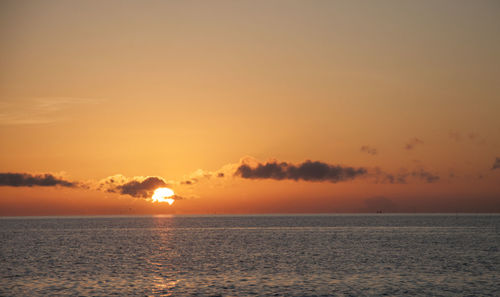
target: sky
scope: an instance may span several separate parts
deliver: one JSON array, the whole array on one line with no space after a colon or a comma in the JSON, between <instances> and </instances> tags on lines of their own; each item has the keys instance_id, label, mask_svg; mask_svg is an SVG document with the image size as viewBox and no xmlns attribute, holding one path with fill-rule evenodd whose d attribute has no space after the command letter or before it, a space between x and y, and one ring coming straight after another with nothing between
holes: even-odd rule
<instances>
[{"instance_id":1,"label":"sky","mask_svg":"<svg viewBox=\"0 0 500 297\"><path fill-rule=\"evenodd\" d=\"M351 1L10 1L0 0L0 215L201 214L426 212L500 212L500 2L494 1ZM150 197L157 187L168 187L175 191L175 204L152 202Z\"/></svg>"}]
</instances>

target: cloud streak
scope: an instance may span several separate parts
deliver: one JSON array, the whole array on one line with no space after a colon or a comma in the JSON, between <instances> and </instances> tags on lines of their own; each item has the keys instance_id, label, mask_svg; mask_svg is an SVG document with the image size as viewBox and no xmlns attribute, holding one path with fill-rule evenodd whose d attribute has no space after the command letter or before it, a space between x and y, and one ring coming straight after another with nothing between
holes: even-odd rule
<instances>
[{"instance_id":1,"label":"cloud streak","mask_svg":"<svg viewBox=\"0 0 500 297\"><path fill-rule=\"evenodd\" d=\"M317 181L315 182L324 181L332 182L334 183L353 179L359 176L365 175L368 171L364 168L345 167L338 165L333 165L317 161L311 161L309 160L297 165L285 162L274 162L259 163L254 168L246 164L241 164L237 169L234 175L247 179L263 179L286 180L292 180Z\"/></svg>"},{"instance_id":2,"label":"cloud streak","mask_svg":"<svg viewBox=\"0 0 500 297\"><path fill-rule=\"evenodd\" d=\"M0 186L21 187L31 187L35 186L50 187L56 186L67 187L76 187L79 185L77 183L66 180L48 173L35 175L27 173L0 173Z\"/></svg>"}]
</instances>

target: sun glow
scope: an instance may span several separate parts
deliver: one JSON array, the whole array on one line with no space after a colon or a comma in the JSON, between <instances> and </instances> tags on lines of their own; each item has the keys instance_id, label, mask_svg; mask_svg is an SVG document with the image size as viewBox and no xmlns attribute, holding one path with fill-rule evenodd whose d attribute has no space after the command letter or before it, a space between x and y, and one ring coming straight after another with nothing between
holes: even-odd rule
<instances>
[{"instance_id":1,"label":"sun glow","mask_svg":"<svg viewBox=\"0 0 500 297\"><path fill-rule=\"evenodd\" d=\"M172 205L173 204L175 200L172 198L168 198L175 195L173 190L172 190L168 188L160 188L156 189L152 197L152 201L155 202L166 202L170 205Z\"/></svg>"}]
</instances>

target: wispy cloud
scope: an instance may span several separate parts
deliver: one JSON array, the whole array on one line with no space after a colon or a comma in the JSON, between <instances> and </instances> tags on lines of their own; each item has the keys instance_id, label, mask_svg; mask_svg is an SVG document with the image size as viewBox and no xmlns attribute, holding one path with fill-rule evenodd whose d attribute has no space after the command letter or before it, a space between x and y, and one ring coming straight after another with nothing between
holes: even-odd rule
<instances>
[{"instance_id":1,"label":"wispy cloud","mask_svg":"<svg viewBox=\"0 0 500 297\"><path fill-rule=\"evenodd\" d=\"M204 181L217 179L218 180L224 179L226 177L230 176L234 173L235 169L239 164L227 164L219 169L214 171L199 169L184 177L179 183L181 185L186 185L191 186Z\"/></svg>"},{"instance_id":2,"label":"wispy cloud","mask_svg":"<svg viewBox=\"0 0 500 297\"><path fill-rule=\"evenodd\" d=\"M417 180L426 183L434 183L440 180L440 176L436 174L422 168L416 169L409 171L404 171L396 173L388 173L383 171L379 168L376 168L369 174L374 177L376 183L402 184L408 183L408 180L411 179Z\"/></svg>"},{"instance_id":3,"label":"wispy cloud","mask_svg":"<svg viewBox=\"0 0 500 297\"><path fill-rule=\"evenodd\" d=\"M405 145L404 148L407 150L413 150L415 147L424 143L421 139L415 137L415 138L410 139Z\"/></svg>"},{"instance_id":4,"label":"wispy cloud","mask_svg":"<svg viewBox=\"0 0 500 297\"><path fill-rule=\"evenodd\" d=\"M61 121L67 118L64 112L72 107L84 104L94 103L99 102L95 99L87 98L55 97L45 97L41 98L20 99L12 100L7 100L0 102L0 125L20 125L43 124Z\"/></svg>"},{"instance_id":5,"label":"wispy cloud","mask_svg":"<svg viewBox=\"0 0 500 297\"><path fill-rule=\"evenodd\" d=\"M360 151L371 155L376 155L378 154L378 150L375 148L371 147L367 145L363 145L362 147L361 145Z\"/></svg>"},{"instance_id":6,"label":"wispy cloud","mask_svg":"<svg viewBox=\"0 0 500 297\"><path fill-rule=\"evenodd\" d=\"M457 131L450 131L449 133L449 137L453 140L457 142L462 142L460 141L465 140L475 144L482 145L486 143L486 138L481 136L480 134L475 132L461 133Z\"/></svg>"},{"instance_id":7,"label":"wispy cloud","mask_svg":"<svg viewBox=\"0 0 500 297\"><path fill-rule=\"evenodd\" d=\"M432 183L436 182L440 180L440 176L429 171L427 171L423 169L419 169L417 170L413 170L410 174L411 176L421 180L427 183Z\"/></svg>"}]
</instances>

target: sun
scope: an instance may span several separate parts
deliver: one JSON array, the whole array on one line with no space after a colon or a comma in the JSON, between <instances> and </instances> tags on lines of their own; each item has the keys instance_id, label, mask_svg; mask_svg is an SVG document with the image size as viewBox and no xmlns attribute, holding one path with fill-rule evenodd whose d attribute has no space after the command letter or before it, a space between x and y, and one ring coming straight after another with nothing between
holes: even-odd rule
<instances>
[{"instance_id":1,"label":"sun","mask_svg":"<svg viewBox=\"0 0 500 297\"><path fill-rule=\"evenodd\" d=\"M175 195L174 191L171 189L163 187L164 188L159 188L155 190L154 194L152 196L152 201L155 202L166 202L170 205L172 205L173 204L175 200L172 198L168 198Z\"/></svg>"}]
</instances>

